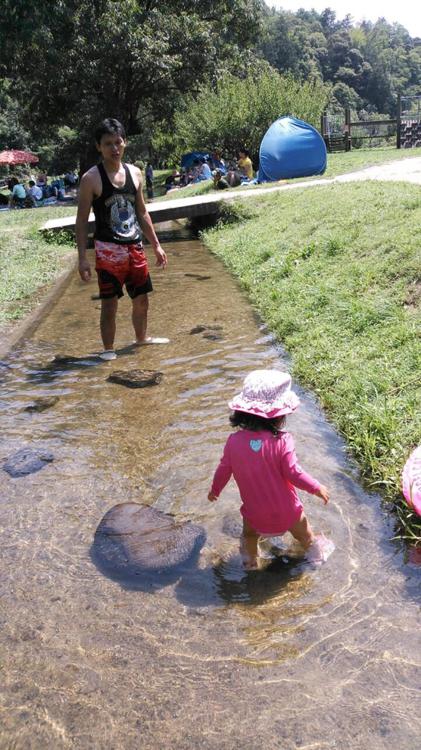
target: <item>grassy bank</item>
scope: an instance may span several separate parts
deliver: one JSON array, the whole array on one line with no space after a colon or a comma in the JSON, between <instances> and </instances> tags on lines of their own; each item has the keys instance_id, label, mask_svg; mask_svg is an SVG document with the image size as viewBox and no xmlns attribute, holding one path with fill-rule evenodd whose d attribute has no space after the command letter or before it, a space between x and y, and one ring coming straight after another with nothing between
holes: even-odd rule
<instances>
[{"instance_id":1,"label":"grassy bank","mask_svg":"<svg viewBox=\"0 0 421 750\"><path fill-rule=\"evenodd\" d=\"M400 150L389 148L358 150L328 154L325 174L311 177L283 180L279 184L294 184L304 180L309 181L321 179L331 179L337 176L379 165L400 160L421 157L421 148L406 150ZM213 182L208 181L188 186L180 190L174 190L166 195L162 195L162 190L157 192L158 200L167 200L185 198L211 192L221 192L213 189ZM241 186L233 189L239 192L257 189L275 187L278 183L265 183L257 186Z\"/></svg>"},{"instance_id":2,"label":"grassy bank","mask_svg":"<svg viewBox=\"0 0 421 750\"><path fill-rule=\"evenodd\" d=\"M63 237L58 237L48 243L38 231L41 225L49 219L75 214L75 206L63 208L54 207L0 212L0 324L4 329L14 321L18 321L33 308L39 298L40 293L64 270L63 257L75 248L74 242L63 241Z\"/></svg>"},{"instance_id":3,"label":"grassy bank","mask_svg":"<svg viewBox=\"0 0 421 750\"><path fill-rule=\"evenodd\" d=\"M207 231L204 237L206 243L237 276L259 313L292 356L294 375L316 393L331 419L344 435L369 487L381 493L396 509L404 536L421 544L421 521L401 500L400 477L403 465L413 447L421 442L420 376L421 368L421 259L421 196L419 187L395 183L360 183L323 186L263 197L251 205L249 200L236 209L248 219Z\"/></svg>"}]
</instances>

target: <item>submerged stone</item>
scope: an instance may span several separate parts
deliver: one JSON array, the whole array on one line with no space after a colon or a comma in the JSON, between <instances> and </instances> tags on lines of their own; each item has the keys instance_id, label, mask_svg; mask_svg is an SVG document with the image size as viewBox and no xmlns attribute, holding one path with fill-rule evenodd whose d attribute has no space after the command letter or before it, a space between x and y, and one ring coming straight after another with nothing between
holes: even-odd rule
<instances>
[{"instance_id":1,"label":"submerged stone","mask_svg":"<svg viewBox=\"0 0 421 750\"><path fill-rule=\"evenodd\" d=\"M223 335L220 333L210 331L206 331L208 332L203 333L203 338L210 340L217 341L219 341L223 339Z\"/></svg>"},{"instance_id":2,"label":"submerged stone","mask_svg":"<svg viewBox=\"0 0 421 750\"><path fill-rule=\"evenodd\" d=\"M136 369L129 371L115 371L109 375L107 379L108 381L134 388L140 388L160 384L164 373L158 371L142 370Z\"/></svg>"},{"instance_id":3,"label":"submerged stone","mask_svg":"<svg viewBox=\"0 0 421 750\"><path fill-rule=\"evenodd\" d=\"M94 545L96 557L102 565L118 574L133 575L156 571L165 571L187 562L198 551L205 541L205 534L203 528L190 522L177 522L173 517L155 509L132 502L127 502L115 506L108 511L99 524L95 534Z\"/></svg>"},{"instance_id":4,"label":"submerged stone","mask_svg":"<svg viewBox=\"0 0 421 750\"><path fill-rule=\"evenodd\" d=\"M50 453L29 448L23 448L18 451L7 459L2 468L11 476L15 478L23 476L40 471L46 464L51 462L54 460L54 456Z\"/></svg>"},{"instance_id":5,"label":"submerged stone","mask_svg":"<svg viewBox=\"0 0 421 750\"><path fill-rule=\"evenodd\" d=\"M210 278L212 277L208 275L204 275L193 273L185 273L184 275L187 277L193 278L199 281L212 279Z\"/></svg>"},{"instance_id":6,"label":"submerged stone","mask_svg":"<svg viewBox=\"0 0 421 750\"><path fill-rule=\"evenodd\" d=\"M54 396L50 397L40 397L35 399L33 403L25 407L24 411L32 413L33 412L42 412L55 405L59 400L59 396Z\"/></svg>"},{"instance_id":7,"label":"submerged stone","mask_svg":"<svg viewBox=\"0 0 421 750\"><path fill-rule=\"evenodd\" d=\"M198 334L199 333L203 333L205 338L209 335L221 335L216 333L223 330L222 326L218 325L208 326L210 325L199 324L190 330L190 335Z\"/></svg>"}]
</instances>

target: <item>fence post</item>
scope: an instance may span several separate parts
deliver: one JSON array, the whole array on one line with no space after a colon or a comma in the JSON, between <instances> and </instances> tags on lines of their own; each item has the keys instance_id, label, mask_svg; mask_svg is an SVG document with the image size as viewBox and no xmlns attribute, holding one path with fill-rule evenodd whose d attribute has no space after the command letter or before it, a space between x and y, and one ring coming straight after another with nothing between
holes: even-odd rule
<instances>
[{"instance_id":1,"label":"fence post","mask_svg":"<svg viewBox=\"0 0 421 750\"><path fill-rule=\"evenodd\" d=\"M397 111L396 115L397 125L397 143L396 145L397 149L401 149L401 96L402 95L398 94L397 105Z\"/></svg>"},{"instance_id":2,"label":"fence post","mask_svg":"<svg viewBox=\"0 0 421 750\"><path fill-rule=\"evenodd\" d=\"M351 148L351 115L350 108L345 108L345 150L350 152Z\"/></svg>"}]
</instances>

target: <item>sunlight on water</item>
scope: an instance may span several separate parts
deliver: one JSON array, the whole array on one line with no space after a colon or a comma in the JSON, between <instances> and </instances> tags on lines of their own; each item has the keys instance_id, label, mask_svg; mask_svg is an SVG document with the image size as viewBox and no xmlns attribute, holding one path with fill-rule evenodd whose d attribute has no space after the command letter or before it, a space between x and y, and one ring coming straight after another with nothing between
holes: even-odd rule
<instances>
[{"instance_id":1,"label":"sunlight on water","mask_svg":"<svg viewBox=\"0 0 421 750\"><path fill-rule=\"evenodd\" d=\"M368 497L356 484L341 443L309 397L301 393L302 406L289 421L302 465L330 487L332 500L326 509L318 499L302 494L312 525L335 541L336 550L324 567L313 569L299 560L268 562L266 571L246 574L241 567L237 544L240 527L238 493L231 483L215 505L206 500L210 480L229 430L227 402L251 368L288 366L227 272L198 242L178 238L166 248L170 261L167 273L153 272L155 291L151 298L150 333L171 338L170 345L131 350L130 308L126 297L120 304L117 338L118 362L97 361L99 302L91 299L96 285L84 286L76 278L31 339L12 355L1 372L2 461L24 446L51 452L55 460L36 473L13 479L2 470L1 513L2 688L0 702L3 748L112 748L233 750L334 748L350 750L416 749L420 731L416 702L419 568L404 564L402 550L388 541L391 534L375 497ZM91 551L96 528L107 510L122 502L140 502L203 526L207 538L197 561L169 582L158 575L147 580L114 581L95 566ZM140 368L163 371L161 385L134 391L106 381L112 369ZM24 410L37 399L55 396L59 400L42 412Z\"/></svg>"}]
</instances>

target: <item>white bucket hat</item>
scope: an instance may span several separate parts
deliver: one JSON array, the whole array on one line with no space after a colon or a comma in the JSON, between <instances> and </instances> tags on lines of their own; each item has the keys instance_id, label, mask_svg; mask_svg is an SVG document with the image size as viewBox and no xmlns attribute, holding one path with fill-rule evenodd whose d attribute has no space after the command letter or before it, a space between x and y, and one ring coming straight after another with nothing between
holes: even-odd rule
<instances>
[{"instance_id":1,"label":"white bucket hat","mask_svg":"<svg viewBox=\"0 0 421 750\"><path fill-rule=\"evenodd\" d=\"M242 391L229 402L230 409L252 414L266 418L273 418L289 414L297 408L300 402L295 392L291 390L291 379L290 374L276 370L254 370L245 378Z\"/></svg>"}]
</instances>

